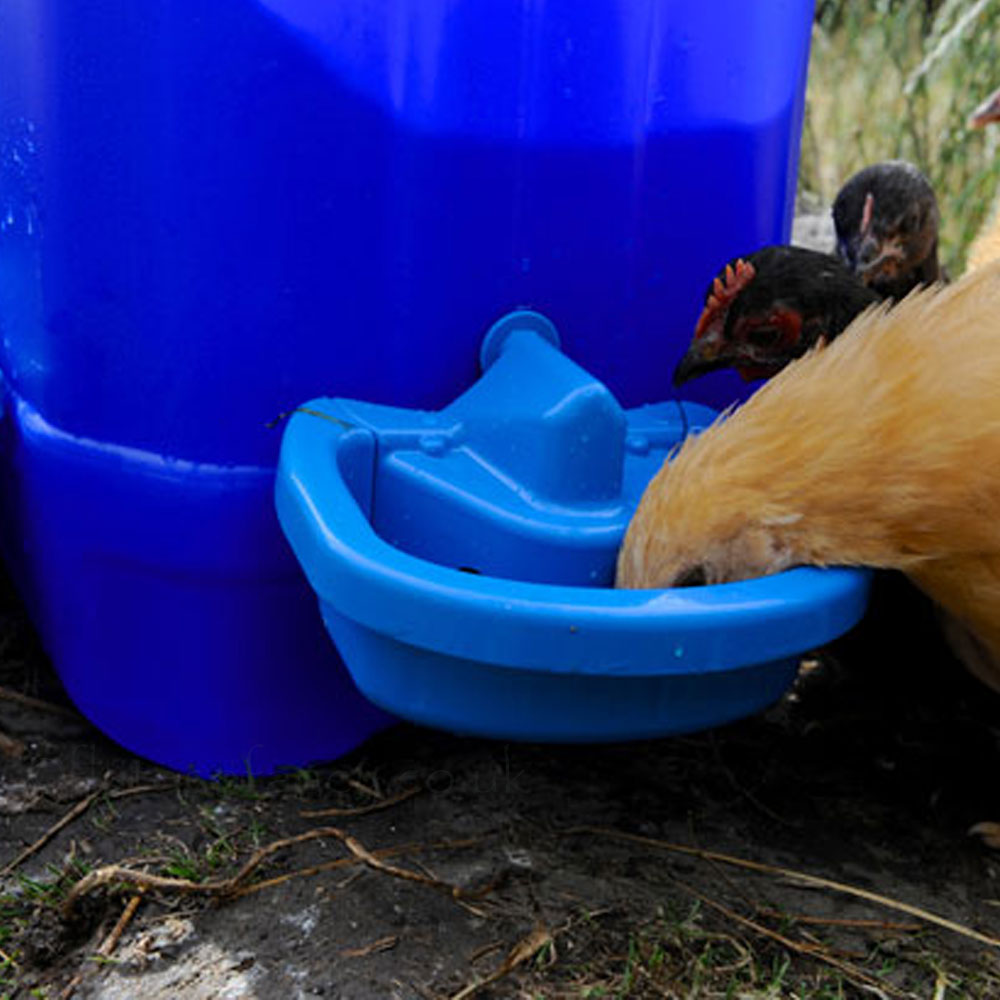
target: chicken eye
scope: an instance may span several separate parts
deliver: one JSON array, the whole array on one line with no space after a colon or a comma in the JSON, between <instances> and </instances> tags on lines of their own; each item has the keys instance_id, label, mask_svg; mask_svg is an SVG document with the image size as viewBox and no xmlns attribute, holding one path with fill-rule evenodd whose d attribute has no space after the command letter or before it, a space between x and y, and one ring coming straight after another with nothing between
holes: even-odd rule
<instances>
[{"instance_id":1,"label":"chicken eye","mask_svg":"<svg viewBox=\"0 0 1000 1000\"><path fill-rule=\"evenodd\" d=\"M761 326L747 330L746 339L750 345L761 348L768 348L776 346L782 335L780 330L772 326Z\"/></svg>"},{"instance_id":2,"label":"chicken eye","mask_svg":"<svg viewBox=\"0 0 1000 1000\"><path fill-rule=\"evenodd\" d=\"M675 579L672 585L675 588L683 588L701 586L707 585L708 581L705 567L701 565L695 565L681 572Z\"/></svg>"},{"instance_id":3,"label":"chicken eye","mask_svg":"<svg viewBox=\"0 0 1000 1000\"><path fill-rule=\"evenodd\" d=\"M924 227L924 219L923 212L918 209L913 209L903 217L899 230L900 235L905 237L921 231Z\"/></svg>"}]
</instances>

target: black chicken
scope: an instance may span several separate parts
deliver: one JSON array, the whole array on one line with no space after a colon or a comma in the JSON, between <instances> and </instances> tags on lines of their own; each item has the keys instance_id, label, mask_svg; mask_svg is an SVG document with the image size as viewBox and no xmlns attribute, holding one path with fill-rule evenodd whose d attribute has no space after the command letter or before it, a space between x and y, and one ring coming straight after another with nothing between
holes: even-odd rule
<instances>
[{"instance_id":1,"label":"black chicken","mask_svg":"<svg viewBox=\"0 0 1000 1000\"><path fill-rule=\"evenodd\" d=\"M837 239L837 252L846 265L867 285L884 297L900 299L914 288L946 279L938 261L939 211L934 191L926 176L915 166L903 160L891 160L865 167L846 182L835 199L832 210Z\"/></svg>"},{"instance_id":2,"label":"black chicken","mask_svg":"<svg viewBox=\"0 0 1000 1000\"><path fill-rule=\"evenodd\" d=\"M863 310L881 299L875 290L865 285L835 257L794 246L769 246L727 264L708 289L691 345L672 374L676 386L716 369L734 367L745 380L769 378L813 346L833 339Z\"/></svg>"}]
</instances>

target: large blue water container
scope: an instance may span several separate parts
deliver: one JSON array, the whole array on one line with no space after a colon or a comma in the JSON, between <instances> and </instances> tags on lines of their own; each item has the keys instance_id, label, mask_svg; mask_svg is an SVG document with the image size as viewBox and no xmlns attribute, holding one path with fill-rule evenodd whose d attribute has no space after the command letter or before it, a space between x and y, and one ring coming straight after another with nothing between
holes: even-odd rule
<instances>
[{"instance_id":1,"label":"large blue water container","mask_svg":"<svg viewBox=\"0 0 1000 1000\"><path fill-rule=\"evenodd\" d=\"M787 237L795 179L813 1L549 0L5 0L0 5L0 371L4 383L0 450L4 550L67 689L80 708L115 740L143 755L184 770L263 772L341 754L387 720L356 693L327 642L311 595L282 539L271 504L279 414L314 396L348 396L416 408L443 406L474 381L481 336L495 319L515 307L536 307L556 321L566 354L606 383L625 407L665 397L711 276L726 257ZM743 390L722 374L692 387L691 397L719 406Z\"/></svg>"}]
</instances>

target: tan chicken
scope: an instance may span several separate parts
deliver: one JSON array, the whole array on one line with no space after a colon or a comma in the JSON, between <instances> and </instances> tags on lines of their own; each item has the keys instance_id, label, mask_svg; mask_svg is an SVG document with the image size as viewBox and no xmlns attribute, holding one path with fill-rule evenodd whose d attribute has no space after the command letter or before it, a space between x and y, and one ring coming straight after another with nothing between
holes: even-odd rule
<instances>
[{"instance_id":1,"label":"tan chicken","mask_svg":"<svg viewBox=\"0 0 1000 1000\"><path fill-rule=\"evenodd\" d=\"M619 554L617 586L644 588L731 581L774 573L795 565L863 565L901 569L950 615L950 637L961 660L984 682L1000 691L1000 262L970 272L952 286L916 291L889 311L883 305L863 312L828 348L816 350L785 368L728 418L688 441L647 487Z\"/></svg>"},{"instance_id":2,"label":"tan chicken","mask_svg":"<svg viewBox=\"0 0 1000 1000\"><path fill-rule=\"evenodd\" d=\"M1000 200L993 207L984 225L970 246L967 257L967 270L972 270L1000 257ZM969 119L970 126L974 128L982 128L991 123L1000 121L1000 88L977 107Z\"/></svg>"}]
</instances>

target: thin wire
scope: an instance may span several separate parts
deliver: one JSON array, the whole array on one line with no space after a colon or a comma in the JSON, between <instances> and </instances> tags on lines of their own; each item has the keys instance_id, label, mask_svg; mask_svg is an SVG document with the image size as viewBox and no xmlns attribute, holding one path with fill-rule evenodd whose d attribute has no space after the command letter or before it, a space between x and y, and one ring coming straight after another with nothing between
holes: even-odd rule
<instances>
[{"instance_id":1,"label":"thin wire","mask_svg":"<svg viewBox=\"0 0 1000 1000\"><path fill-rule=\"evenodd\" d=\"M685 405L681 399L677 395L675 390L673 398L673 401L677 407L681 420L683 430L682 441L688 437L690 433L690 425Z\"/></svg>"}]
</instances>

